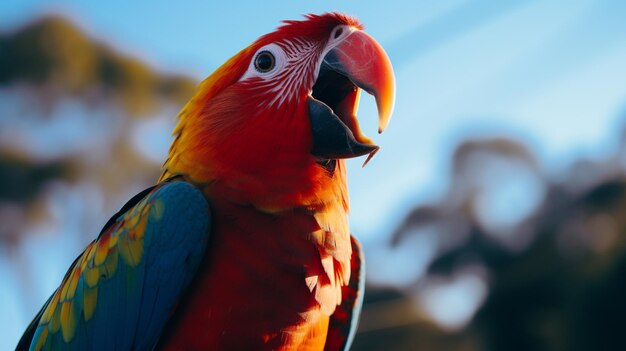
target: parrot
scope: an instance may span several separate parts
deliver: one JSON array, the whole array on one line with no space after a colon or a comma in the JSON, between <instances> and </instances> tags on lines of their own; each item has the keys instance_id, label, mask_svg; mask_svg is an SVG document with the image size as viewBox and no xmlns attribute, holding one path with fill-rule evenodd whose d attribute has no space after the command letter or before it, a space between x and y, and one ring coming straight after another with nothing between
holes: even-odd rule
<instances>
[{"instance_id":1,"label":"parrot","mask_svg":"<svg viewBox=\"0 0 626 351\"><path fill-rule=\"evenodd\" d=\"M73 262L61 282L26 329L16 350L348 350L354 338L364 294L364 256L360 245L348 228L349 202L345 159L366 156L365 165L380 148L360 130L357 114L362 89L375 98L379 134L387 127L395 105L395 78L390 59L380 44L367 33L357 18L332 11L284 21L273 33L265 34L224 63L198 85L197 90L179 114L162 174L155 185L134 196L106 223L100 233Z\"/></svg>"}]
</instances>

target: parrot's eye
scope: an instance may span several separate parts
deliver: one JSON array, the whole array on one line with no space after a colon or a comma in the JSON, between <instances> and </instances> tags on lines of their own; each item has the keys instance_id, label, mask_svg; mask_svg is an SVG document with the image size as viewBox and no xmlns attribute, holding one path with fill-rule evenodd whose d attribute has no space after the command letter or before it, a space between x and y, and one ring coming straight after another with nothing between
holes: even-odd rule
<instances>
[{"instance_id":1,"label":"parrot's eye","mask_svg":"<svg viewBox=\"0 0 626 351\"><path fill-rule=\"evenodd\" d=\"M250 78L255 78L265 80L273 80L282 70L288 61L285 53L281 46L275 43L272 43L259 48L251 59L245 74L239 79L244 81Z\"/></svg>"},{"instance_id":2,"label":"parrot's eye","mask_svg":"<svg viewBox=\"0 0 626 351\"><path fill-rule=\"evenodd\" d=\"M269 51L261 51L256 56L254 61L254 65L256 70L261 73L266 73L270 71L274 68L276 64L276 60L273 54Z\"/></svg>"}]
</instances>

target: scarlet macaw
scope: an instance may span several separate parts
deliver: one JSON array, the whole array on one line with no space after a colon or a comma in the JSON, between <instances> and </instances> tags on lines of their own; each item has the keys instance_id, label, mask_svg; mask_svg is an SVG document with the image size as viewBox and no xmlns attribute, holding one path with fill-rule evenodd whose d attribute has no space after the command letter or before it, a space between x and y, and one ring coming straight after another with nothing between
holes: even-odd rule
<instances>
[{"instance_id":1,"label":"scarlet macaw","mask_svg":"<svg viewBox=\"0 0 626 351\"><path fill-rule=\"evenodd\" d=\"M18 345L18 349L137 350L159 349L172 350L202 349L255 350L347 350L354 335L363 294L363 259L359 244L350 234L347 221L348 199L344 158L374 154L379 148L359 130L356 113L361 88L375 97L379 114L379 133L385 128L393 111L395 82L390 61L381 46L362 30L362 25L354 18L335 12L308 16L302 21L287 21L274 32L263 36L225 63L201 83L196 93L180 113L173 143L159 183L135 196L107 223L99 235L73 263L62 282L31 323Z\"/></svg>"}]
</instances>

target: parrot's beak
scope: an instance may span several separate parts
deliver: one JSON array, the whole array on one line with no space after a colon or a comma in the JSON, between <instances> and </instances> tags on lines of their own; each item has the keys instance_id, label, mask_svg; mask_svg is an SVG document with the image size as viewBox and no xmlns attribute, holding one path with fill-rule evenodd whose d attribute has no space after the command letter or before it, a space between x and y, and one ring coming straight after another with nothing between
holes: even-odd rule
<instances>
[{"instance_id":1,"label":"parrot's beak","mask_svg":"<svg viewBox=\"0 0 626 351\"><path fill-rule=\"evenodd\" d=\"M382 47L370 36L359 30L355 30L329 51L324 58L312 94L308 101L313 135L313 154L322 159L350 158L369 154L365 164L379 148L373 141L361 132L356 115L361 88L375 97L378 111L378 129L380 134L386 127L392 114L395 100L395 79L390 60Z\"/></svg>"}]
</instances>

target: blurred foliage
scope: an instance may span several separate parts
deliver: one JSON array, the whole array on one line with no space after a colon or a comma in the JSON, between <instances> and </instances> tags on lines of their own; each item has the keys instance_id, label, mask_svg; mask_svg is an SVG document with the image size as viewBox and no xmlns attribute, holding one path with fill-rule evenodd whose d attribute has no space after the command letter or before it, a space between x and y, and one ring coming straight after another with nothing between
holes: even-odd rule
<instances>
[{"instance_id":1,"label":"blurred foliage","mask_svg":"<svg viewBox=\"0 0 626 351\"><path fill-rule=\"evenodd\" d=\"M52 180L65 177L70 173L70 160L58 160L46 162L38 162L16 155L0 153L0 201L10 201L20 203L25 203L34 200L41 191L44 185Z\"/></svg>"},{"instance_id":2,"label":"blurred foliage","mask_svg":"<svg viewBox=\"0 0 626 351\"><path fill-rule=\"evenodd\" d=\"M0 87L18 83L25 83L43 88L48 95L48 99L54 99L68 95L80 97L91 103L99 102L104 98L110 98L120 102L131 113L136 115L149 113L162 106L162 102L173 102L180 105L186 102L194 91L196 81L184 76L159 74L139 60L119 53L105 45L91 39L62 17L45 17L24 27L13 33L0 34Z\"/></svg>"},{"instance_id":3,"label":"blurred foliage","mask_svg":"<svg viewBox=\"0 0 626 351\"><path fill-rule=\"evenodd\" d=\"M381 300L364 306L365 326L357 336L354 350L534 350L538 351L593 350L626 350L626 338L622 332L626 321L626 231L626 174L618 162L620 152L604 161L579 161L558 182L542 175L533 156L523 144L501 138L487 138L462 142L454 153L449 193L438 202L415 207L396 231L390 243L391 247L404 245L411 236L425 234L417 228L435 227L438 238L437 253L424 274L398 296L383 288L371 287L367 293ZM415 302L433 279L453 276L476 265L486 272L488 295L470 322L460 329L438 327L425 318ZM503 184L523 178L531 174L541 183L539 201L524 218L494 230L490 223L494 218L479 215L476 209L484 193L501 191ZM392 308L395 313L384 318L401 323L385 323L371 330L368 320L378 320ZM502 156L514 172L502 172ZM414 301L403 308L393 308L399 301ZM511 201L506 204L512 212L517 210L518 203ZM527 172L519 172L519 164L525 165ZM580 182L581 174L586 176L584 182ZM529 190L520 183L523 191Z\"/></svg>"},{"instance_id":4,"label":"blurred foliage","mask_svg":"<svg viewBox=\"0 0 626 351\"><path fill-rule=\"evenodd\" d=\"M94 215L100 217L102 212L113 213L126 196L152 183L159 175L160 164L145 158L137 147L138 141L134 131L140 122L158 117L167 109L167 120L174 124L176 111L190 98L197 82L188 76L157 72L138 59L121 53L90 37L64 18L50 16L36 20L14 31L0 33L0 114L0 200L0 243L12 248L19 243L20 235L38 230L38 226L68 231L61 223L68 218L57 218L54 207L61 197L54 190L68 186L78 192L83 199L85 208L93 208ZM91 239L98 230L103 219L86 219L82 221L85 240ZM38 141L45 138L44 149L30 146L28 141ZM80 144L66 138L79 136L89 145ZM61 150L46 154L45 144ZM58 128L72 128L72 133L59 133Z\"/></svg>"}]
</instances>

